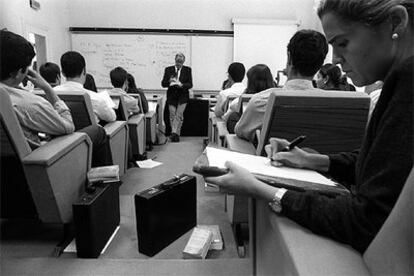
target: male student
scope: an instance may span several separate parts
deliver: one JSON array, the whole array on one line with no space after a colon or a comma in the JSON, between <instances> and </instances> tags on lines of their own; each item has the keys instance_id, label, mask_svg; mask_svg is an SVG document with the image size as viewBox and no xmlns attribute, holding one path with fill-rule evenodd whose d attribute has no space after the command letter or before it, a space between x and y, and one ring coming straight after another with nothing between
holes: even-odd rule
<instances>
[{"instance_id":1,"label":"male student","mask_svg":"<svg viewBox=\"0 0 414 276\"><path fill-rule=\"evenodd\" d=\"M171 128L171 142L179 142L179 138L184 117L184 113L187 103L189 99L189 89L191 89L193 85L192 80L192 75L191 68L183 65L185 61L185 57L183 53L177 53L175 57L175 66L170 66L165 68L164 75L161 83L163 87L168 87L167 94L167 103L169 112L169 116Z\"/></svg>"},{"instance_id":2,"label":"male student","mask_svg":"<svg viewBox=\"0 0 414 276\"><path fill-rule=\"evenodd\" d=\"M86 77L86 63L84 57L80 53L73 51L68 51L62 55L60 60L61 64L62 72L65 77L67 82L55 87L56 91L82 92L86 93L90 96L93 110L95 117L96 122L104 121L103 123L107 122L111 122L116 120L116 115L113 109L114 105L112 101L107 93L96 93L92 91L88 90L83 87Z\"/></svg>"},{"instance_id":3,"label":"male student","mask_svg":"<svg viewBox=\"0 0 414 276\"><path fill-rule=\"evenodd\" d=\"M25 136L32 148L41 147L41 141L38 135L40 133L44 133L51 136L58 136L71 133L75 130L70 111L66 105L58 96L52 87L36 72L28 68L30 65L35 55L34 49L30 42L18 35L7 31L0 31L0 87L5 90L9 94L12 104ZM94 124L79 131L84 132L91 138L93 144L92 167L107 165L113 165L109 143L104 129ZM46 93L46 99L24 90L17 87L25 77L26 77Z\"/></svg>"},{"instance_id":4,"label":"male student","mask_svg":"<svg viewBox=\"0 0 414 276\"><path fill-rule=\"evenodd\" d=\"M312 30L300 30L291 38L287 47L288 60L287 63L287 81L282 89L301 90L314 90L312 82L313 77L318 71L322 65L328 51L328 46L325 37L319 32ZM276 89L269 89L253 95L242 115L235 127L235 132L238 137L254 142L255 138L255 131L261 129L266 108L269 96Z\"/></svg>"},{"instance_id":5,"label":"male student","mask_svg":"<svg viewBox=\"0 0 414 276\"><path fill-rule=\"evenodd\" d=\"M122 96L125 102L127 110L130 113L137 113L141 110L140 109L138 105L138 99L134 98L126 93L127 86L128 88L127 75L128 73L121 67L117 67L110 71L110 76L111 82L114 88L109 91L112 94L118 95Z\"/></svg>"},{"instance_id":6,"label":"male student","mask_svg":"<svg viewBox=\"0 0 414 276\"><path fill-rule=\"evenodd\" d=\"M46 62L46 63L40 66L39 71L40 75L53 87L55 87L61 84L61 72L59 67L57 64L50 62Z\"/></svg>"},{"instance_id":7,"label":"male student","mask_svg":"<svg viewBox=\"0 0 414 276\"><path fill-rule=\"evenodd\" d=\"M231 87L220 91L217 97L217 102L214 109L214 112L217 117L222 117L226 120L230 113L226 114L226 104L228 104L228 98L231 97L237 98L245 91L246 87L242 82L245 74L245 68L243 64L238 62L234 62L229 65L227 72L228 72L228 79L230 83L232 83Z\"/></svg>"}]
</instances>

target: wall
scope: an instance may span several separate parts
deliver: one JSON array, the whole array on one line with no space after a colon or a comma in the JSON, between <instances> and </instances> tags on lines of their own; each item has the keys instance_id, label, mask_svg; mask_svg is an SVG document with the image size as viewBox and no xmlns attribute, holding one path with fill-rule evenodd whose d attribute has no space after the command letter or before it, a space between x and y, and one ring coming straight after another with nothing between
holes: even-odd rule
<instances>
[{"instance_id":1,"label":"wall","mask_svg":"<svg viewBox=\"0 0 414 276\"><path fill-rule=\"evenodd\" d=\"M39 0L41 6L40 10L35 10L29 7L29 0L0 0L0 28L6 28L10 31L14 32L28 39L28 33L31 32L37 33L46 37L47 53L48 60L59 64L60 56L66 51L70 49L70 36L68 30L69 25L68 17L69 19L68 7L69 1L55 0Z\"/></svg>"},{"instance_id":2,"label":"wall","mask_svg":"<svg viewBox=\"0 0 414 276\"><path fill-rule=\"evenodd\" d=\"M180 0L121 0L72 0L70 6L70 26L79 27L108 27L153 28L225 30L232 30L231 18L259 18L295 20L301 18L302 24L301 28L319 28L317 16L313 10L314 0Z\"/></svg>"}]
</instances>

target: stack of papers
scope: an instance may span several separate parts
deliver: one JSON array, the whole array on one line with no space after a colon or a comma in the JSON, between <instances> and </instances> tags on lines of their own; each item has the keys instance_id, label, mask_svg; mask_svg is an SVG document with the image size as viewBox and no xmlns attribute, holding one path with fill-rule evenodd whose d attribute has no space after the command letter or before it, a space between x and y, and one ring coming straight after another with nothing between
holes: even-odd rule
<instances>
[{"instance_id":1,"label":"stack of papers","mask_svg":"<svg viewBox=\"0 0 414 276\"><path fill-rule=\"evenodd\" d=\"M110 182L114 182L119 181L119 166L117 165L114 165L110 166L106 166L91 168L87 174L87 177L90 183L101 181L105 183Z\"/></svg>"},{"instance_id":2,"label":"stack of papers","mask_svg":"<svg viewBox=\"0 0 414 276\"><path fill-rule=\"evenodd\" d=\"M222 250L224 245L222 236L218 225L197 225L197 228L205 229L211 231L213 235L211 244L209 250Z\"/></svg>"},{"instance_id":3,"label":"stack of papers","mask_svg":"<svg viewBox=\"0 0 414 276\"><path fill-rule=\"evenodd\" d=\"M189 240L183 251L183 255L184 259L204 259L206 256L211 244L213 236L212 232L210 230L204 229L197 227L195 227Z\"/></svg>"}]
</instances>

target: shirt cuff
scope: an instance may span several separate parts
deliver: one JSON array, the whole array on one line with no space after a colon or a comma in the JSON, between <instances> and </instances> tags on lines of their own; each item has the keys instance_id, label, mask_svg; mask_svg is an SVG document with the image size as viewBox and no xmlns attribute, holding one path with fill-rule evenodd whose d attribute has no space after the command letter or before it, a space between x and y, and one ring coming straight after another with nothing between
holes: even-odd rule
<instances>
[{"instance_id":1,"label":"shirt cuff","mask_svg":"<svg viewBox=\"0 0 414 276\"><path fill-rule=\"evenodd\" d=\"M60 114L67 111L71 111L70 110L66 104L61 100L59 100L54 103L54 109Z\"/></svg>"}]
</instances>

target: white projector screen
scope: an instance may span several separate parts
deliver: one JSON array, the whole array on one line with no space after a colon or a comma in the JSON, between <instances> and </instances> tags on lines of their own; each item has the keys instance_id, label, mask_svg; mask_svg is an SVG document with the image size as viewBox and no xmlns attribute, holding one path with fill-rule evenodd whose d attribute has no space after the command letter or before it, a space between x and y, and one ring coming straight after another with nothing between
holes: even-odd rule
<instances>
[{"instance_id":1,"label":"white projector screen","mask_svg":"<svg viewBox=\"0 0 414 276\"><path fill-rule=\"evenodd\" d=\"M243 63L246 68L246 71L251 67L259 63L266 64L271 70L273 77L276 77L278 70L282 70L286 67L287 57L287 45L290 39L297 30L298 25L295 21L243 19L233 19L234 29L234 61ZM285 83L282 80L282 85Z\"/></svg>"}]
</instances>

